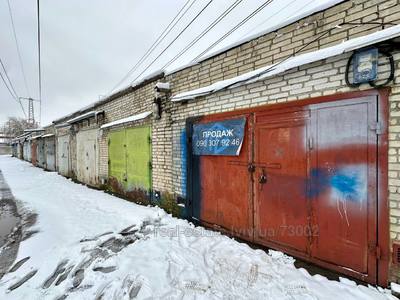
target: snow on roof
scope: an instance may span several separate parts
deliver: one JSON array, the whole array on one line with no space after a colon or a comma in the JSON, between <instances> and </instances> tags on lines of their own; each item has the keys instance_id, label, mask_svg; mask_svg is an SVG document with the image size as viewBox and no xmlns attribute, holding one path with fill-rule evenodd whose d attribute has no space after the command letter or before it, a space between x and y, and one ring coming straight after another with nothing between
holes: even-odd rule
<instances>
[{"instance_id":1,"label":"snow on roof","mask_svg":"<svg viewBox=\"0 0 400 300\"><path fill-rule=\"evenodd\" d=\"M72 124L66 123L60 123L62 124L57 124L53 127L57 128L61 128L70 126Z\"/></svg>"},{"instance_id":2,"label":"snow on roof","mask_svg":"<svg viewBox=\"0 0 400 300\"><path fill-rule=\"evenodd\" d=\"M43 137L41 136L43 135L36 135L38 136L34 136L30 139L33 140Z\"/></svg>"},{"instance_id":3,"label":"snow on roof","mask_svg":"<svg viewBox=\"0 0 400 300\"><path fill-rule=\"evenodd\" d=\"M93 109L99 105L108 102L111 98L129 88L134 88L138 87L143 84L144 84L148 81L154 81L158 79L158 77L162 77L165 75L164 74L163 70L158 70L154 72L153 72L146 76L141 78L128 86L126 86L118 90L110 95L103 98L102 99L92 103L76 111L64 116L57 119L52 122L53 124L64 120L65 118L73 116L73 115L78 113L87 111L89 109ZM66 121L67 124L70 121Z\"/></svg>"},{"instance_id":4,"label":"snow on roof","mask_svg":"<svg viewBox=\"0 0 400 300\"><path fill-rule=\"evenodd\" d=\"M151 80L160 76L164 76L164 70L154 70L156 71L152 72L145 76L140 78L136 81L135 81L129 86L134 87L135 87L140 85L147 81Z\"/></svg>"},{"instance_id":5,"label":"snow on roof","mask_svg":"<svg viewBox=\"0 0 400 300\"><path fill-rule=\"evenodd\" d=\"M141 120L146 118L152 114L152 112L151 111L148 111L138 114L125 118L108 123L105 124L100 127L102 129L108 128L113 126L120 125L130 122Z\"/></svg>"},{"instance_id":6,"label":"snow on roof","mask_svg":"<svg viewBox=\"0 0 400 300\"><path fill-rule=\"evenodd\" d=\"M400 24L392 27L364 36L348 40L337 45L319 50L295 56L281 62L276 63L272 65L260 68L230 79L219 81L211 85L174 95L171 99L171 101L176 102L195 99L195 98L213 93L227 88L234 87L239 85L253 82L267 78L284 72L290 69L338 55L391 39L400 36Z\"/></svg>"},{"instance_id":7,"label":"snow on roof","mask_svg":"<svg viewBox=\"0 0 400 300\"><path fill-rule=\"evenodd\" d=\"M173 68L169 70L165 70L165 75L169 75L177 72L202 62L210 58L218 55L238 46L260 37L267 34L278 30L284 27L296 22L300 20L316 13L327 9L344 1L345 0L327 0L297 14L289 18L286 18L281 22L272 27L268 27L257 32L253 34L246 35L242 38L235 41L227 45L222 47L215 50L211 50L197 60Z\"/></svg>"},{"instance_id":8,"label":"snow on roof","mask_svg":"<svg viewBox=\"0 0 400 300\"><path fill-rule=\"evenodd\" d=\"M66 122L66 123L71 124L78 122L82 120L87 119L91 117L95 117L99 114L103 112L104 111L91 111L86 113L85 113L69 120L67 121Z\"/></svg>"},{"instance_id":9,"label":"snow on roof","mask_svg":"<svg viewBox=\"0 0 400 300\"><path fill-rule=\"evenodd\" d=\"M54 134L46 134L41 136L43 138L52 137L56 135Z\"/></svg>"},{"instance_id":10,"label":"snow on roof","mask_svg":"<svg viewBox=\"0 0 400 300\"><path fill-rule=\"evenodd\" d=\"M43 128L31 128L29 129L25 129L24 132L34 132L45 131L45 129Z\"/></svg>"}]
</instances>

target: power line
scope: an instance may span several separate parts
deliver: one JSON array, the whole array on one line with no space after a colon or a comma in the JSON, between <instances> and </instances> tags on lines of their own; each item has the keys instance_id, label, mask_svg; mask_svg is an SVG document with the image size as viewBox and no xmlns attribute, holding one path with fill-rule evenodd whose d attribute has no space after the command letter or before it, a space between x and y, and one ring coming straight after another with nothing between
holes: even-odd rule
<instances>
[{"instance_id":1,"label":"power line","mask_svg":"<svg viewBox=\"0 0 400 300\"><path fill-rule=\"evenodd\" d=\"M156 48L165 38L186 14L193 5L197 0L194 0L186 9L181 15L181 13L189 3L189 2L193 0L187 0L183 7L182 7L172 20L164 30L158 37L151 46L139 60L128 72L112 89L108 94L110 94L121 84L134 72L135 72L140 65L151 55ZM175 23L175 21L178 17L179 16L180 16L178 20Z\"/></svg>"},{"instance_id":2,"label":"power line","mask_svg":"<svg viewBox=\"0 0 400 300\"><path fill-rule=\"evenodd\" d=\"M4 84L12 97L20 106L26 118L26 113L23 107L21 100L20 100L8 75L4 65L1 59L0 60L0 64L3 70L4 74L6 78L5 79L3 75L1 71L0 74L0 76ZM8 80L8 85L7 83L6 79Z\"/></svg>"},{"instance_id":3,"label":"power line","mask_svg":"<svg viewBox=\"0 0 400 300\"><path fill-rule=\"evenodd\" d=\"M261 5L249 15L241 21L239 23L226 33L220 38L218 40L208 47L202 52L191 61L193 62L197 61L201 56L202 56L221 42L227 37L239 28L246 23L258 13L268 5L274 1L275 0L268 0Z\"/></svg>"},{"instance_id":4,"label":"power line","mask_svg":"<svg viewBox=\"0 0 400 300\"><path fill-rule=\"evenodd\" d=\"M2 60L0 58L0 64L2 68L7 80L8 80L8 84L10 87L12 91L12 94L14 98L18 98L18 94L17 94L8 74Z\"/></svg>"},{"instance_id":5,"label":"power line","mask_svg":"<svg viewBox=\"0 0 400 300\"><path fill-rule=\"evenodd\" d=\"M285 5L285 6L281 8L279 12L275 13L272 17L268 18L254 27L245 34L241 36L243 37L246 36L252 32L259 27L263 25L268 21L269 21L275 17L279 15L280 11L281 12L291 5L298 0L293 0ZM306 4L301 8L300 12L307 6L315 1L313 0L312 0Z\"/></svg>"},{"instance_id":6,"label":"power line","mask_svg":"<svg viewBox=\"0 0 400 300\"><path fill-rule=\"evenodd\" d=\"M164 53L186 30L205 10L213 1L214 0L210 0L201 10L185 27L164 49L146 68L138 75L137 75L133 81L134 82L151 67L158 58Z\"/></svg>"},{"instance_id":7,"label":"power line","mask_svg":"<svg viewBox=\"0 0 400 300\"><path fill-rule=\"evenodd\" d=\"M40 29L40 7L39 0L37 0L37 31L38 51L38 74L39 94L39 108L39 123L41 123L42 111L42 88L41 69L41 48Z\"/></svg>"},{"instance_id":8,"label":"power line","mask_svg":"<svg viewBox=\"0 0 400 300\"><path fill-rule=\"evenodd\" d=\"M190 49L192 47L204 36L213 28L225 18L234 8L240 4L243 0L237 0L220 15L202 32L193 40L171 60L160 69L164 69L170 65L174 62Z\"/></svg>"},{"instance_id":9,"label":"power line","mask_svg":"<svg viewBox=\"0 0 400 300\"><path fill-rule=\"evenodd\" d=\"M13 34L16 45L16 47L18 55L20 65L24 81L26 91L29 96L30 93L29 88L28 86L26 77L25 72L22 61L22 58L17 37L14 23L12 11L11 7L10 2L11 1L7 0L9 13L12 26Z\"/></svg>"},{"instance_id":10,"label":"power line","mask_svg":"<svg viewBox=\"0 0 400 300\"><path fill-rule=\"evenodd\" d=\"M16 99L17 97L18 96L14 95L12 91L8 85L4 77L3 76L2 72L0 72L0 75L3 82L9 92L13 99Z\"/></svg>"},{"instance_id":11,"label":"power line","mask_svg":"<svg viewBox=\"0 0 400 300\"><path fill-rule=\"evenodd\" d=\"M223 88L226 89L236 84L248 81L250 81L259 77L267 73L289 59L296 56L299 53L305 49L312 44L318 41L328 34L333 30L343 25L348 25L348 23L344 22L335 26L324 31L317 37L301 47L296 51L294 53L287 56L282 60L277 63L273 64L263 71L258 74L231 84Z\"/></svg>"}]
</instances>

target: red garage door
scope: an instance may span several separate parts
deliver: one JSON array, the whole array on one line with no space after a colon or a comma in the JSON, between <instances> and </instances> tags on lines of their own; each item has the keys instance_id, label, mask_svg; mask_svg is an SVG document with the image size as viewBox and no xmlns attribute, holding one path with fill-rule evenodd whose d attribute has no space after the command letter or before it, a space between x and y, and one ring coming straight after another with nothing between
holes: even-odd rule
<instances>
[{"instance_id":1,"label":"red garage door","mask_svg":"<svg viewBox=\"0 0 400 300\"><path fill-rule=\"evenodd\" d=\"M192 155L189 168L188 188L193 217L205 224L220 228L232 234L312 261L324 266L372 283L377 283L378 241L378 137L376 128L378 123L378 96L374 95L327 102L309 101L301 102L275 109L267 108L239 113L230 113L202 118L194 123L216 122L245 116L246 124L242 150L238 156L204 155Z\"/></svg>"}]
</instances>

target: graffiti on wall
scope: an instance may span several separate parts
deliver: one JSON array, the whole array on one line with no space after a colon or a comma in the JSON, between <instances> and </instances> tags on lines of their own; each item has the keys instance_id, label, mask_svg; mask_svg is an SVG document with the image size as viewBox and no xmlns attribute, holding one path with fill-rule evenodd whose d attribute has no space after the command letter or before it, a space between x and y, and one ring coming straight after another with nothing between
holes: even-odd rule
<instances>
[{"instance_id":1,"label":"graffiti on wall","mask_svg":"<svg viewBox=\"0 0 400 300\"><path fill-rule=\"evenodd\" d=\"M367 174L367 165L354 165L337 168L329 168L331 167L313 169L311 172L311 181L310 196L315 197L321 194L329 192L330 198L336 206L340 217L345 220L348 226L350 226L350 221L347 212L347 207L349 202L355 203L359 203L361 208L362 202L367 200L367 179L365 174Z\"/></svg>"}]
</instances>

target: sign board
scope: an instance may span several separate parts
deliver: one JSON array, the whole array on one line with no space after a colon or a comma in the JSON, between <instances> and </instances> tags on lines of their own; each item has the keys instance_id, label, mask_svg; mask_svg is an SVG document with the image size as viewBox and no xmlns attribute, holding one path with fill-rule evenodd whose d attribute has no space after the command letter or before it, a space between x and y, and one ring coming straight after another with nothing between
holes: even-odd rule
<instances>
[{"instance_id":1,"label":"sign board","mask_svg":"<svg viewBox=\"0 0 400 300\"><path fill-rule=\"evenodd\" d=\"M244 137L244 133L246 118L239 118L237 119L232 119L221 121L198 124L193 124L192 145L194 155L210 155L233 156L239 156Z\"/></svg>"}]
</instances>

